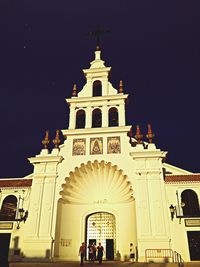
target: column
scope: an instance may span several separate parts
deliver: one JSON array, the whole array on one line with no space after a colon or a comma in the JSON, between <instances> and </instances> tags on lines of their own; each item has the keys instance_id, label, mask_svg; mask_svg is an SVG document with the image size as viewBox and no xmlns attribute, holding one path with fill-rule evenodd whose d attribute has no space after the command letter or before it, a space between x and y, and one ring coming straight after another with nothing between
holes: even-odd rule
<instances>
[{"instance_id":1,"label":"column","mask_svg":"<svg viewBox=\"0 0 200 267\"><path fill-rule=\"evenodd\" d=\"M119 122L119 126L125 126L125 105L126 104L122 103L119 105L118 112Z\"/></svg>"},{"instance_id":2,"label":"column","mask_svg":"<svg viewBox=\"0 0 200 267\"><path fill-rule=\"evenodd\" d=\"M102 110L102 127L108 127L108 107L105 105L103 105Z\"/></svg>"},{"instance_id":3,"label":"column","mask_svg":"<svg viewBox=\"0 0 200 267\"><path fill-rule=\"evenodd\" d=\"M91 128L92 126L92 115L91 106L87 106L86 111L85 109L86 113L86 123L85 128Z\"/></svg>"},{"instance_id":4,"label":"column","mask_svg":"<svg viewBox=\"0 0 200 267\"><path fill-rule=\"evenodd\" d=\"M76 116L74 115L76 114L75 109L75 107L72 103L70 107L69 123L69 129L75 129Z\"/></svg>"}]
</instances>

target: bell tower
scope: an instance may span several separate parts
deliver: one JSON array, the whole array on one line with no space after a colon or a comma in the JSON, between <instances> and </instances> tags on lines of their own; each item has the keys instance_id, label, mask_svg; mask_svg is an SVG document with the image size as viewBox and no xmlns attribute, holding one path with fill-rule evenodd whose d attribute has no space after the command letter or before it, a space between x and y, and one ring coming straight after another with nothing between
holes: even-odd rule
<instances>
[{"instance_id":1,"label":"bell tower","mask_svg":"<svg viewBox=\"0 0 200 267\"><path fill-rule=\"evenodd\" d=\"M78 94L76 86L75 84L73 88L72 98L66 100L70 107L70 111L69 130L76 129L84 129L81 131L92 128L99 128L114 127L125 126L125 101L129 95L123 93L123 85L121 80L120 82L119 91L113 87L109 80L109 73L112 67L106 67L103 60L101 58L101 51L96 49L95 54L95 58L90 64L90 68L83 70L86 78L86 83L82 89Z\"/></svg>"}]
</instances>

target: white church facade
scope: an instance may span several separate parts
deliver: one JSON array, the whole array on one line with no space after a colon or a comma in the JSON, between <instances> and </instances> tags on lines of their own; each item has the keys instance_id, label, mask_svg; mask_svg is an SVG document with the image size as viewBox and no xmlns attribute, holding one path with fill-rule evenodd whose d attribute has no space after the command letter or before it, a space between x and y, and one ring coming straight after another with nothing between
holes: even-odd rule
<instances>
[{"instance_id":1,"label":"white church facade","mask_svg":"<svg viewBox=\"0 0 200 267\"><path fill-rule=\"evenodd\" d=\"M66 140L60 145L59 134L58 130L54 141L55 149L48 151L48 131L43 142L44 146L39 155L28 159L34 167L33 173L24 178L12 179L0 179L0 258L7 257L12 261L21 261L41 259L55 261L63 261L78 260L78 250L81 243L101 242L105 249L104 260L125 260L130 258L142 262L152 257L171 257L171 253L178 252L186 262L200 260L200 208L199 204L200 190L200 174L195 174L165 163L167 152L159 150L153 142L153 135L150 124L147 129L147 141L144 141L138 125L133 138L130 124L126 125L125 105L128 95L123 92L123 85L121 81L119 89L115 89L108 79L111 68L106 66L101 58L101 52L97 49L95 53L95 58L91 63L90 68L83 70L87 82L79 93L74 85L72 97L66 100L70 108L68 129L61 130Z\"/></svg>"}]
</instances>

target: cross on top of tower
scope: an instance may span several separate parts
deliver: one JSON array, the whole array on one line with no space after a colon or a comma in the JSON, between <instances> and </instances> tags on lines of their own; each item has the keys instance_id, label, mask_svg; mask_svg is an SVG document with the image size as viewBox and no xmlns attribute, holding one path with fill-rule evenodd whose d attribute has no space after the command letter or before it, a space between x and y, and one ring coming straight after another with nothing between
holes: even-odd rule
<instances>
[{"instance_id":1,"label":"cross on top of tower","mask_svg":"<svg viewBox=\"0 0 200 267\"><path fill-rule=\"evenodd\" d=\"M100 50L100 36L104 34L109 32L109 30L105 30L98 26L97 26L95 30L91 32L89 32L90 37L91 36L94 36L96 39L96 50Z\"/></svg>"}]
</instances>

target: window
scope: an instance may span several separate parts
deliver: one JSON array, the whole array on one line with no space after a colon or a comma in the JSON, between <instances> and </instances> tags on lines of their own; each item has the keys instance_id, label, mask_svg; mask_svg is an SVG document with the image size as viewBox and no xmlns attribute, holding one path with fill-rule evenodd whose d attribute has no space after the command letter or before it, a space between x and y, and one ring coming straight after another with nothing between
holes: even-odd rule
<instances>
[{"instance_id":1,"label":"window","mask_svg":"<svg viewBox=\"0 0 200 267\"><path fill-rule=\"evenodd\" d=\"M117 108L113 107L114 108L110 108L109 111L109 126L118 126L118 112Z\"/></svg>"},{"instance_id":2,"label":"window","mask_svg":"<svg viewBox=\"0 0 200 267\"><path fill-rule=\"evenodd\" d=\"M194 190L186 189L188 190L184 190L181 195L181 202L182 202L184 206L183 207L183 215L187 217L199 217L200 215L200 211L198 197Z\"/></svg>"},{"instance_id":3,"label":"window","mask_svg":"<svg viewBox=\"0 0 200 267\"><path fill-rule=\"evenodd\" d=\"M102 117L101 110L99 109L94 109L92 113L92 127L94 128L101 127L102 125Z\"/></svg>"},{"instance_id":4,"label":"window","mask_svg":"<svg viewBox=\"0 0 200 267\"><path fill-rule=\"evenodd\" d=\"M78 110L76 114L76 129L85 128L85 111L83 110Z\"/></svg>"},{"instance_id":5,"label":"window","mask_svg":"<svg viewBox=\"0 0 200 267\"><path fill-rule=\"evenodd\" d=\"M6 221L14 220L15 218L17 206L17 199L14 195L10 195L6 197L3 201L0 213L0 220L3 221L3 220Z\"/></svg>"},{"instance_id":6,"label":"window","mask_svg":"<svg viewBox=\"0 0 200 267\"><path fill-rule=\"evenodd\" d=\"M102 86L101 81L97 80L93 82L93 96L102 96Z\"/></svg>"}]
</instances>

